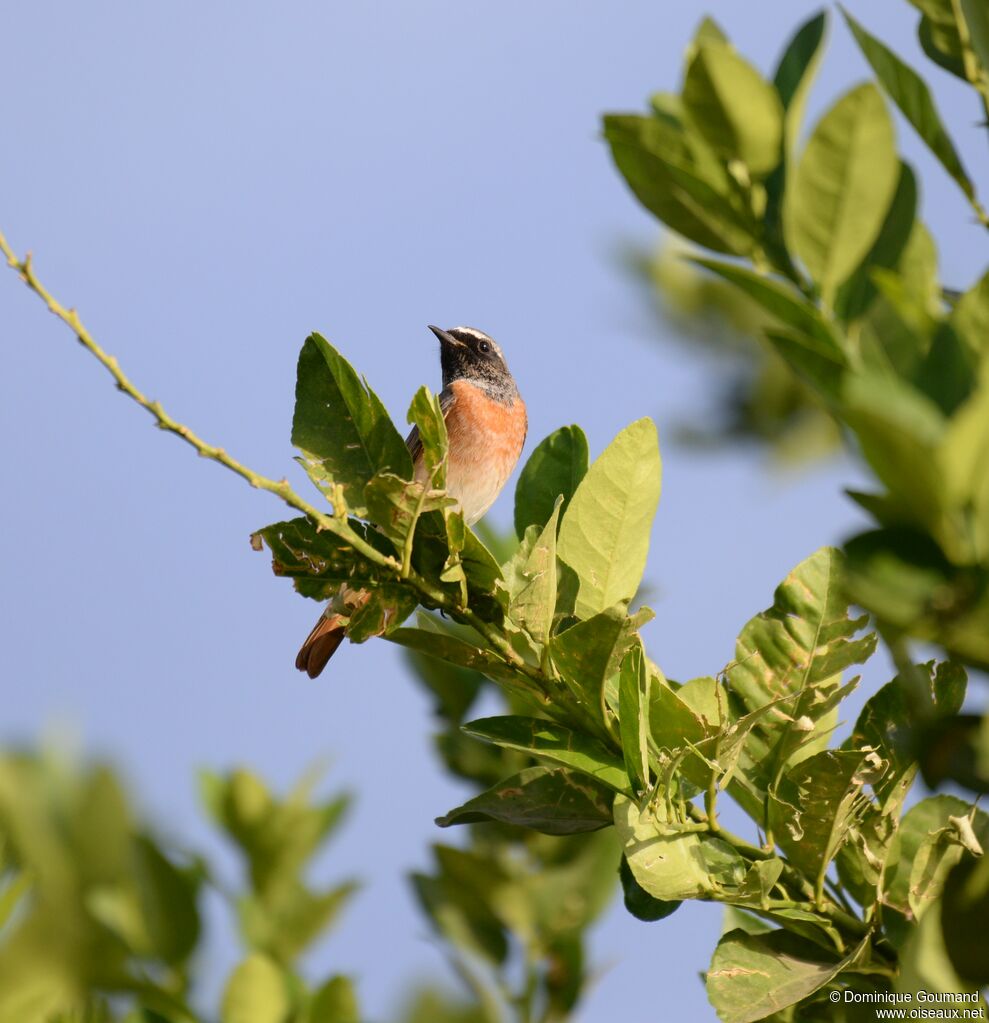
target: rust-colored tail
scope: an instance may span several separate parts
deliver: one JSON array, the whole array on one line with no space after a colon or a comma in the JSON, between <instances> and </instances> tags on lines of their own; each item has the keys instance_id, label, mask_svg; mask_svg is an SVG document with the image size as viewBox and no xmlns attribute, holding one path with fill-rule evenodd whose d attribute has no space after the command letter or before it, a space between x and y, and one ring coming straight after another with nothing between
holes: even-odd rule
<instances>
[{"instance_id":1,"label":"rust-colored tail","mask_svg":"<svg viewBox=\"0 0 989 1023\"><path fill-rule=\"evenodd\" d=\"M338 614L320 618L299 651L295 662L297 669L306 672L310 678L315 678L320 674L343 640L346 634L344 620Z\"/></svg>"}]
</instances>

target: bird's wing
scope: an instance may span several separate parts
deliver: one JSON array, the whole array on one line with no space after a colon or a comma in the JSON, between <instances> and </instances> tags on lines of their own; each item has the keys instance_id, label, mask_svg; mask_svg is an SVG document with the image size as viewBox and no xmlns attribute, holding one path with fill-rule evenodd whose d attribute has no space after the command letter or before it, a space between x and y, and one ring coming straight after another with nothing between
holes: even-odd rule
<instances>
[{"instance_id":1,"label":"bird's wing","mask_svg":"<svg viewBox=\"0 0 989 1023\"><path fill-rule=\"evenodd\" d=\"M417 467L421 459L423 450L417 425L413 427L406 440L406 444L412 457L414 466ZM440 408L445 421L456 400L456 396L452 388L446 386L439 394Z\"/></svg>"}]
</instances>

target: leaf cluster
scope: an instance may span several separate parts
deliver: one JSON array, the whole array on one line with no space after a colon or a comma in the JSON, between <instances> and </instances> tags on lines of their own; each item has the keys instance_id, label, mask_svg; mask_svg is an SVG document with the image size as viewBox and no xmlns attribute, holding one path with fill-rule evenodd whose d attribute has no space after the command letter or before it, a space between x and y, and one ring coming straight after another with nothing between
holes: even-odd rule
<instances>
[{"instance_id":1,"label":"leaf cluster","mask_svg":"<svg viewBox=\"0 0 989 1023\"><path fill-rule=\"evenodd\" d=\"M698 254L692 264L731 287L758 311L763 338L818 407L825 409L874 473L875 489L851 495L873 519L873 528L847 540L845 584L854 600L874 614L895 649L904 636L932 642L973 667L989 668L989 336L989 277L984 274L964 293L944 288L939 280L935 242L919 217L916 173L897 153L893 123L883 93L892 100L972 206L980 223L989 225L974 184L921 76L846 11L846 24L878 80L855 87L834 103L800 145L803 103L820 59L825 26L823 13L805 24L789 42L769 82L739 56L719 28L706 20L689 49L681 92L654 97L648 115L607 115L603 125L616 165L639 200L680 236L735 261ZM965 80L985 107L987 80L983 5L932 0L921 4L920 38L928 55ZM941 771L926 757L928 781L952 777L982 792L989 781L979 770L978 719L969 718L952 732L959 743L950 768ZM704 231L690 215L692 193L703 185L721 198L705 205ZM921 686L917 685L916 721L932 728L932 745L947 729L931 723ZM742 110L736 101L750 93L763 99ZM727 131L736 122L747 131Z\"/></svg>"},{"instance_id":2,"label":"leaf cluster","mask_svg":"<svg viewBox=\"0 0 989 1023\"><path fill-rule=\"evenodd\" d=\"M718 673L675 684L648 658L638 630L652 612L628 610L643 573L660 486L660 463L655 428L644 419L626 428L592 464L580 429L566 426L538 444L521 474L516 494L516 538L491 541L497 556L457 519L440 485L428 491L373 461L359 471L327 459L310 468L315 482L336 500L333 531L301 519L260 530L274 554L276 574L292 576L301 593L340 602L333 588L361 584L372 603L378 591L403 593L429 608L410 626L399 608L383 634L409 651L444 723L438 744L449 770L474 784L476 793L437 821L471 829L467 846L435 845L433 869L413 877L417 897L482 1009L493 1018L516 1007L524 1018L564 1019L586 982L582 935L620 876L628 909L642 919L663 920L688 898L723 903L734 924L719 944L706 984L712 1001L725 1020L757 1019L796 1003L810 1005L836 986L887 988L905 975L925 912L899 901L893 882L906 867L900 811L918 765L906 685L898 678L870 701L852 738L838 749L831 742L840 703L858 684L842 673L869 658L877 645L864 617L850 617L846 555L826 547L794 569L777 589L773 604L742 628L733 661ZM833 336L816 303L792 296L780 285L726 265L717 269L751 287L818 340ZM907 667L922 684L932 721L948 721L959 709L966 673L949 662ZM724 830L716 804L724 791L750 816L760 840L753 842ZM484 576L468 568L466 586L447 580L456 535L459 551L484 550ZM359 404L349 418L380 437L385 430L374 394L361 382ZM768 957L802 979L781 996L773 971L757 982L747 964L752 956ZM467 721L480 691L498 686L506 713ZM980 853L982 817L972 813L957 865ZM925 982L949 991L970 979L948 967ZM359 379L323 341L329 374ZM318 415L347 421L327 390ZM433 482L442 481L444 446L440 441L430 463ZM413 403L412 420L436 405L421 392ZM952 843L940 824L917 838ZM392 498L386 507L372 497L385 478ZM389 517L388 509L413 507L412 516ZM353 506L362 479L364 503Z\"/></svg>"},{"instance_id":3,"label":"leaf cluster","mask_svg":"<svg viewBox=\"0 0 989 1023\"><path fill-rule=\"evenodd\" d=\"M310 798L311 781L302 784L284 800L273 796L258 778L246 770L202 777L206 808L244 857L246 883L228 888L203 857L169 847L140 822L117 776L107 766L64 763L45 755L4 753L0 763L0 1021L8 1023L197 1023L202 1018L192 1005L194 980L202 953L204 896L209 889L221 893L235 913L246 956L227 979L218 1011L205 1017L228 1023L359 1023L356 997L350 980L339 975L313 987L300 974L298 958L329 927L355 887L352 882L314 891L304 879L310 861L332 835L348 802L344 796L320 804Z\"/></svg>"},{"instance_id":4,"label":"leaf cluster","mask_svg":"<svg viewBox=\"0 0 989 1023\"><path fill-rule=\"evenodd\" d=\"M689 839L708 856L712 870L690 874L696 856L679 855L680 873L665 873L683 836L667 831L696 817L689 803L625 804L623 827L637 906L645 892L662 903L704 895L731 903L737 927L722 938L708 974L708 993L723 1020L839 1017L821 993L838 985L956 992L986 983L987 950L971 925L985 904L984 815L952 797L935 796L900 814L917 768L932 785L950 779L981 792L988 789L986 717L960 713L966 666L989 668L989 353L989 275L962 293L941 287L934 241L919 218L916 173L898 154L885 92L960 189L983 227L989 222L972 181L921 76L846 11L843 19L879 82L856 85L827 111L801 145L802 109L821 55L826 15L814 17L796 32L769 81L739 55L718 25L705 19L688 49L680 93L654 95L647 115L607 115L603 127L616 166L639 201L679 236L710 252L691 261L749 302L764 339L816 406L826 410L874 473L876 489L851 495L874 520L873 528L849 539L824 575L808 561L777 592L775 607L742 631L736 660L718 679L694 680L676 692L694 714L675 703L661 715L682 784L707 789L708 807L724 787L754 819L776 856L745 872L709 834ZM989 110L989 37L983 3L911 0L921 13L919 36L926 55L970 85L984 111ZM822 746L845 691L834 672L864 658L870 650L840 609L852 601L870 611L890 647L901 673L869 700L851 738L838 750ZM857 944L848 933L823 957L818 946L829 889L844 908L856 903L867 931ZM738 915L738 907L766 922L774 885L796 883L782 903L809 896L809 908L778 905L772 932ZM919 665L909 660L907 638L937 643L953 660ZM795 701L778 681L793 641L792 661L807 688ZM799 623L816 619L813 640L838 639L830 651L814 654ZM746 738L730 742L724 728L741 729L753 714Z\"/></svg>"}]
</instances>

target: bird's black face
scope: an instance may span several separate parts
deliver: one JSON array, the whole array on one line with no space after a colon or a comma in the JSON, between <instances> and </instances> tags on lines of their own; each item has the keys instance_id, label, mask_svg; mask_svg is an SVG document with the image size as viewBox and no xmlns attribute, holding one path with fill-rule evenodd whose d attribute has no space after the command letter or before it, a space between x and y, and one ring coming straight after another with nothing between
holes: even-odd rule
<instances>
[{"instance_id":1,"label":"bird's black face","mask_svg":"<svg viewBox=\"0 0 989 1023\"><path fill-rule=\"evenodd\" d=\"M449 386L454 380L465 379L483 388L494 396L504 400L513 398L517 393L513 379L498 345L492 338L480 331L469 327L457 327L445 330L430 325L429 329L439 338L441 346L441 362L444 386Z\"/></svg>"}]
</instances>

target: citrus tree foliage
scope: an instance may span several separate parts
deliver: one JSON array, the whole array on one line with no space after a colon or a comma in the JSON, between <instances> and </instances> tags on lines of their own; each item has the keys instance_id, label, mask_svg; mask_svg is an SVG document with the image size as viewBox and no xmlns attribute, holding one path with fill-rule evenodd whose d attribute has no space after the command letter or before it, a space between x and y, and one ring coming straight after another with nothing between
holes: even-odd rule
<instances>
[{"instance_id":1,"label":"citrus tree foliage","mask_svg":"<svg viewBox=\"0 0 989 1023\"><path fill-rule=\"evenodd\" d=\"M772 323L771 316L734 286L690 262L687 256L698 254L698 249L674 235L665 234L655 248L631 250L625 261L633 278L641 284L648 307L660 326L656 339L667 345L675 344L706 366L709 399L703 409L683 414L676 423L676 441L684 447L711 448L742 442L764 444L774 461L787 466L804 465L835 452L842 440L835 421L805 383L794 374L777 351L763 341L763 330Z\"/></svg>"},{"instance_id":2,"label":"citrus tree foliage","mask_svg":"<svg viewBox=\"0 0 989 1023\"><path fill-rule=\"evenodd\" d=\"M989 667L989 283L947 298L937 278L934 243L916 215L917 178L898 154L884 90L914 125L985 224L989 220L920 78L851 17L846 19L881 83L860 83L838 99L801 145L800 119L824 34L822 17L799 30L769 82L707 20L690 47L680 92L657 94L647 114L607 116L604 129L617 165L638 199L672 229L709 252L695 262L754 302L769 319L766 340L853 439L877 478L875 491L853 496L874 517L874 527L838 549L822 548L795 567L738 635L734 659L682 682L667 679L639 633L653 612L635 605L660 492L661 464L655 426L646 418L628 425L593 461L579 427L563 427L534 447L515 491L515 538L486 546L444 490L447 437L437 398L421 388L408 411L423 441L426 479L417 482L400 432L366 381L318 334L306 339L300 357L292 438L320 499L318 507L210 446L137 391L81 325L5 247L12 265L158 424L303 514L259 529L251 541L302 596L330 604L355 644L380 636L409 650L441 711L440 750L450 770L475 783L474 793L438 818L442 827L469 829L465 844L435 846L432 867L414 878L417 896L474 996L462 1007L424 995L415 1012L467 1019L563 1020L586 984L582 937L618 876L629 912L660 927L688 899L721 903L727 922L704 977L710 1001L724 1022L846 1018L841 990L973 992L989 981L986 928L989 817L955 796L935 795L903 808L917 771L985 789L989 727L960 714L969 669ZM222 1010L228 1023L264 1023L312 1018L314 997L354 1015L346 981L334 979L315 996L296 981L291 962L335 899L269 877L268 819L226 815L227 788L209 783L210 805L248 855L251 887L240 916L252 953L231 979ZM977 0L918 0L925 52L989 99L989 25ZM891 645L900 674L870 696L847 741L834 739L844 700L877 645L876 628ZM181 970L156 947L152 975L170 997L183 997ZM499 688L501 712L468 720L480 686ZM751 821L745 836L727 830L719 811L730 798ZM947 656L915 663L907 639L930 641ZM156 1016L183 1019L164 1002Z\"/></svg>"},{"instance_id":3,"label":"citrus tree foliage","mask_svg":"<svg viewBox=\"0 0 989 1023\"><path fill-rule=\"evenodd\" d=\"M963 293L941 287L934 240L919 217L917 175L898 152L889 102L896 106L961 191L984 228L989 218L922 76L844 9L843 20L876 77L840 95L802 142L802 111L823 50L825 14L813 18L794 33L769 81L737 52L719 26L705 19L688 49L679 91L653 95L648 113L606 115L603 128L616 165L637 199L672 231L696 246L693 266L747 301L763 338L815 406L824 409L851 440L876 477L872 491L850 494L874 519L874 527L846 541L837 581L849 598L869 611L893 650L901 675L870 700L853 736L839 751L819 751L779 773L779 755L768 762L772 778L752 791L743 753L728 788L756 818L794 867L826 884L829 859L835 858L840 885L866 912L882 907L882 928L900 963L896 983L907 988L949 982L987 983L989 952L971 924L989 905L989 877L962 849L980 850L983 817L948 796L925 801L895 824L917 758L930 784L950 779L978 792L989 790L989 717L960 713L964 664L985 672L989 663L989 275L973 266L974 283ZM920 12L919 38L927 56L970 86L984 116L989 109L989 17L984 3L910 0ZM724 1019L756 1019L784 1006L759 998L760 977L801 972L780 936L726 935L708 974L709 993ZM910 663L907 637L935 643L953 659L940 665ZM833 968L816 965L803 973L810 988L834 983ZM768 706L777 689L763 682L759 699L743 704L749 710ZM723 678L730 690L739 678L730 666ZM867 809L857 785L873 788ZM873 753L887 765L877 778Z\"/></svg>"},{"instance_id":4,"label":"citrus tree foliage","mask_svg":"<svg viewBox=\"0 0 989 1023\"><path fill-rule=\"evenodd\" d=\"M203 898L208 889L221 893L236 920L245 955L225 982L220 1004L206 1018L225 1023L360 1023L355 993L348 978L334 975L313 986L303 979L298 960L325 931L354 892L354 882L314 887L307 878L310 862L336 830L348 802L346 796L314 801L308 781L281 799L250 772L238 769L225 776L203 774L202 791L209 814L239 852L244 875L233 885L219 876L203 857L161 841L137 816L118 778L107 766L63 763L49 756L5 753L0 761L0 1022L8 1023L199 1023L191 1002L204 929Z\"/></svg>"},{"instance_id":5,"label":"citrus tree foliage","mask_svg":"<svg viewBox=\"0 0 989 1023\"><path fill-rule=\"evenodd\" d=\"M516 537L494 553L467 527L441 488L446 438L434 398L420 391L408 414L430 441L432 484L413 483L407 465L396 470L398 433L369 387L324 339L314 336L303 347L294 434L312 436L306 416L319 416L333 451L357 423L353 441L369 458L342 463L307 450L302 459L314 482L335 501L331 530L302 518L265 527L255 539L271 548L276 575L291 577L297 590L351 614L347 630L357 643L377 634L410 649L448 724L439 741L448 768L488 787L438 819L440 826L470 825L473 833L467 847L436 846L434 873L416 877L417 895L483 1004L514 1004L504 966L518 937L532 972L528 990L575 963L575 992L582 980L575 939L600 906L618 866L627 907L641 919L663 920L687 898L721 902L731 915L706 977L710 999L725 1021L758 1020L798 1003L815 1003L826 1016L834 987L886 990L921 967L920 923L941 908L937 896L949 866L975 858L988 835L985 815L957 807L937 817L938 799L923 802L901 821L903 803L917 769L908 700L922 687L932 721L949 720L960 708L967 676L955 661L906 665L914 690L896 678L869 700L851 738L838 748L832 740L841 702L858 684L850 675L877 647L868 617L850 615L845 554L827 547L806 559L779 585L771 605L741 629L732 663L681 684L667 679L645 650L638 630L653 616L648 608L629 610L644 570L661 469L655 429L647 419L629 425L593 462L579 427L563 427L537 445L521 473L515 497ZM502 689L505 713L467 721L481 675ZM717 813L724 792L752 818L755 842L725 831ZM931 898L904 901L920 844L938 844L917 869L931 876ZM944 964L940 974L923 977L927 987L955 992L978 981ZM549 983L536 1001L552 1020L569 1007ZM560 902L563 883L584 898ZM427 608L409 625L408 610L418 603Z\"/></svg>"}]
</instances>

